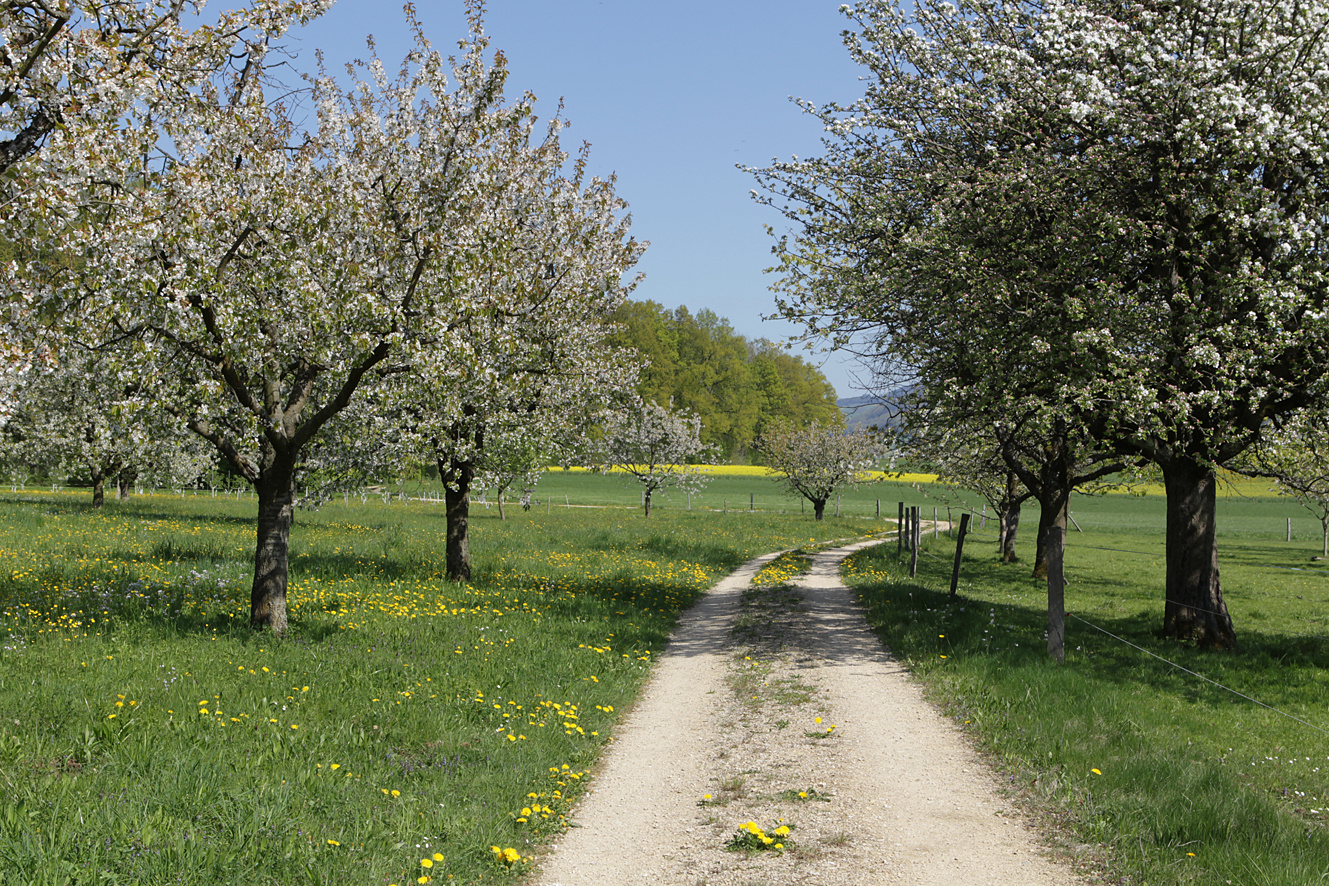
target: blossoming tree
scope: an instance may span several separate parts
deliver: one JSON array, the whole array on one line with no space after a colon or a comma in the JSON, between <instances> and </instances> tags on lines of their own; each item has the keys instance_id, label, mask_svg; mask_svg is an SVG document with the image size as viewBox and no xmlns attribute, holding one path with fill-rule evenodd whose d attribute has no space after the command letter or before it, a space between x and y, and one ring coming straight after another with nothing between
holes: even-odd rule
<instances>
[{"instance_id":1,"label":"blossoming tree","mask_svg":"<svg viewBox=\"0 0 1329 886\"><path fill-rule=\"evenodd\" d=\"M1324 238L1329 66L1323 65L1329 4L1207 0L1125 5L1101 2L918 1L909 12L876 0L849 9L858 29L846 38L852 54L868 71L866 96L852 105L812 108L829 133L825 157L774 166L760 174L768 199L786 210L798 233L781 244L785 312L815 332L868 334L871 348L894 367L911 367L926 392L1023 405L1043 403L1042 427L1059 420L1121 454L1146 457L1161 467L1168 497L1165 634L1216 648L1236 643L1219 584L1215 527L1215 470L1251 446L1267 422L1321 396L1329 325Z\"/></svg>"},{"instance_id":2,"label":"blossoming tree","mask_svg":"<svg viewBox=\"0 0 1329 886\"><path fill-rule=\"evenodd\" d=\"M698 469L696 462L710 458L714 450L701 442L701 420L696 414L684 409L677 410L646 401L607 412L603 421L600 459L602 470L617 470L632 475L642 486L642 503L645 516L650 517L653 495L660 489L672 486L686 492L700 491L709 478Z\"/></svg>"},{"instance_id":3,"label":"blossoming tree","mask_svg":"<svg viewBox=\"0 0 1329 886\"><path fill-rule=\"evenodd\" d=\"M447 351L463 317L498 309L497 300L465 283L507 224L498 207L525 145L529 103L506 103L502 90L506 72L501 53L491 60L475 13L472 34L451 61L432 49L416 25L416 46L394 78L375 57L360 69L366 76L344 94L327 76L314 85L317 130L299 133L281 105L268 102L260 79L239 73L231 89L205 91L209 99L189 123L171 131L174 153L105 224L77 238L78 252L91 258L77 277L87 310L107 317L138 350L126 370L153 399L213 446L257 491L259 513L250 622L277 632L285 630L289 537L298 471L312 440L353 401L367 380L408 367L417 341Z\"/></svg>"},{"instance_id":4,"label":"blossoming tree","mask_svg":"<svg viewBox=\"0 0 1329 886\"><path fill-rule=\"evenodd\" d=\"M805 427L797 427L787 422L778 422L768 429L758 444L767 466L778 473L790 493L807 499L813 506L815 520L823 520L826 503L839 490L854 488L871 480L870 472L881 447L872 432L862 428L847 432L841 425L813 423Z\"/></svg>"},{"instance_id":5,"label":"blossoming tree","mask_svg":"<svg viewBox=\"0 0 1329 886\"><path fill-rule=\"evenodd\" d=\"M57 477L65 473L91 482L93 507L103 506L105 482L115 482L119 499L127 497L130 487L140 480L156 485L192 483L211 469L216 457L193 434L153 409L148 409L120 377L112 354L83 351L70 342L59 353L30 370L16 396L16 412L7 431L18 442L10 457Z\"/></svg>"}]
</instances>

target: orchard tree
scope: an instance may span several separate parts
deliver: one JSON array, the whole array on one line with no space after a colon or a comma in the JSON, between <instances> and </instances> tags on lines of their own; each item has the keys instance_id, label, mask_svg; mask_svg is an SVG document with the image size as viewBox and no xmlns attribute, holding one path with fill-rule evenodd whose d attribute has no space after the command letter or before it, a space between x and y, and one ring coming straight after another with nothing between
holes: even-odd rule
<instances>
[{"instance_id":1,"label":"orchard tree","mask_svg":"<svg viewBox=\"0 0 1329 886\"><path fill-rule=\"evenodd\" d=\"M992 508L998 524L998 559L1004 563L1016 562L1015 546L1023 503L1033 495L1002 457L1002 448L990 422L959 424L948 421L925 421L923 411L904 412L906 427L901 436L905 448L912 456L936 471L939 481L979 493Z\"/></svg>"},{"instance_id":2,"label":"orchard tree","mask_svg":"<svg viewBox=\"0 0 1329 886\"><path fill-rule=\"evenodd\" d=\"M1237 468L1243 473L1272 478L1283 493L1296 499L1322 523L1322 558L1329 558L1329 418L1322 409L1309 409L1266 433L1249 454L1247 462Z\"/></svg>"},{"instance_id":3,"label":"orchard tree","mask_svg":"<svg viewBox=\"0 0 1329 886\"><path fill-rule=\"evenodd\" d=\"M117 483L117 497L124 500L135 481L141 479L156 485L192 483L209 470L213 460L197 439L177 424L144 407L134 391L121 380L113 354L84 351L70 343L29 374L17 398L17 412L11 423L11 434L20 441L15 457L50 474L85 478L91 483L93 508L102 508L106 481Z\"/></svg>"},{"instance_id":4,"label":"orchard tree","mask_svg":"<svg viewBox=\"0 0 1329 886\"><path fill-rule=\"evenodd\" d=\"M299 134L281 106L267 102L261 79L239 75L232 89L207 91L207 107L173 134L174 154L133 193L133 202L76 241L77 252L91 257L79 276L88 312L111 317L138 351L126 371L140 380L141 390L209 443L259 494L251 624L285 631L288 548L297 473L310 444L371 377L409 366L412 344L425 339L445 350L461 318L498 307L465 282L504 226L489 210L507 186L530 114L529 102L505 103L502 90L506 72L501 54L487 62L487 44L473 9L473 33L454 60L432 50L414 22L417 44L394 79L375 57L357 70L367 75L343 94L327 76L314 84L317 130Z\"/></svg>"},{"instance_id":5,"label":"orchard tree","mask_svg":"<svg viewBox=\"0 0 1329 886\"><path fill-rule=\"evenodd\" d=\"M523 165L511 164L502 203L490 204L499 226L491 235L496 242L460 285L476 302L495 306L457 318L444 348L428 340L417 349L414 368L404 388L410 408L420 410L419 432L444 484L447 519L447 576L455 581L470 579L469 506L471 491L489 474L498 477L529 473L520 463L539 452L557 449L557 441L582 437L601 410L627 397L637 378L625 353L606 347L610 317L636 280L623 280L645 248L630 237L626 204L615 194L613 181L587 176L585 150L570 164L557 139L564 122L556 116L540 138L529 128L513 151Z\"/></svg>"},{"instance_id":6,"label":"orchard tree","mask_svg":"<svg viewBox=\"0 0 1329 886\"><path fill-rule=\"evenodd\" d=\"M0 0L0 173L37 152L49 141L65 155L66 172L82 177L98 152L123 150L126 135L136 142L152 135L163 118L192 105L200 84L231 63L255 62L295 22L302 23L325 10L333 0L256 0L243 9L222 12L212 23L197 21L204 3L191 0Z\"/></svg>"},{"instance_id":7,"label":"orchard tree","mask_svg":"<svg viewBox=\"0 0 1329 886\"><path fill-rule=\"evenodd\" d=\"M782 481L790 493L805 498L813 505L815 521L823 520L826 503L837 491L858 486L871 481L871 471L880 452L879 443L873 434L862 428L847 432L841 424L813 424L801 428L787 422L778 422L767 430L760 443L765 462L770 469L780 474Z\"/></svg>"},{"instance_id":8,"label":"orchard tree","mask_svg":"<svg viewBox=\"0 0 1329 886\"><path fill-rule=\"evenodd\" d=\"M988 378L970 396L1042 402L1041 428L1062 420L1075 438L1082 428L1103 447L1159 464L1168 494L1165 634L1213 648L1236 642L1217 576L1214 471L1250 447L1268 422L1321 395L1329 313L1324 241L1329 66L1322 65L1329 14L1327 4L1196 0L1159 4L922 0L907 15L888 2L861 2L848 11L858 29L845 37L851 53L867 69L865 98L847 106L807 107L828 130L825 157L779 165L759 173L768 195L795 222L796 236L780 241L785 313L844 341L857 332L893 367L910 367L928 393Z\"/></svg>"},{"instance_id":9,"label":"orchard tree","mask_svg":"<svg viewBox=\"0 0 1329 886\"><path fill-rule=\"evenodd\" d=\"M611 411L604 417L600 459L602 471L616 470L632 475L641 484L644 515L650 517L653 494L661 488L673 487L687 493L699 492L709 479L695 464L712 456L715 449L701 442L701 419L686 408L676 409L644 401L628 407Z\"/></svg>"}]
</instances>

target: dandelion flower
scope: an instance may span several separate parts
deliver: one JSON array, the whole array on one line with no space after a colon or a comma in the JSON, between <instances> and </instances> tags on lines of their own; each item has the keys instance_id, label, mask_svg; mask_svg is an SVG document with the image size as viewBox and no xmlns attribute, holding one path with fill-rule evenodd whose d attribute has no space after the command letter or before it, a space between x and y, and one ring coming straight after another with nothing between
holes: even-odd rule
<instances>
[{"instance_id":1,"label":"dandelion flower","mask_svg":"<svg viewBox=\"0 0 1329 886\"><path fill-rule=\"evenodd\" d=\"M1102 775L1102 771L1097 768L1092 768L1091 772L1096 775Z\"/></svg>"},{"instance_id":2,"label":"dandelion flower","mask_svg":"<svg viewBox=\"0 0 1329 886\"><path fill-rule=\"evenodd\" d=\"M433 867L434 863L432 858L422 858L420 862L421 867L428 869Z\"/></svg>"}]
</instances>

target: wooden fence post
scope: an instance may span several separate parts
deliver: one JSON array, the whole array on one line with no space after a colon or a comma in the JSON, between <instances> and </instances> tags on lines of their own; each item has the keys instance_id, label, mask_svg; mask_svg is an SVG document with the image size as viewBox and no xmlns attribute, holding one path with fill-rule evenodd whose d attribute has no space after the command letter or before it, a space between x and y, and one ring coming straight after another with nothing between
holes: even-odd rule
<instances>
[{"instance_id":1,"label":"wooden fence post","mask_svg":"<svg viewBox=\"0 0 1329 886\"><path fill-rule=\"evenodd\" d=\"M897 536L897 556L902 556L904 549L905 517L905 504L901 501L898 505Z\"/></svg>"},{"instance_id":2,"label":"wooden fence post","mask_svg":"<svg viewBox=\"0 0 1329 886\"><path fill-rule=\"evenodd\" d=\"M910 577L916 577L920 540L920 509L917 505L911 508L911 525L910 529L911 543L910 568Z\"/></svg>"},{"instance_id":3,"label":"wooden fence post","mask_svg":"<svg viewBox=\"0 0 1329 886\"><path fill-rule=\"evenodd\" d=\"M965 512L961 517L955 552L954 562L950 588L950 598L957 597L958 584L963 546L971 515Z\"/></svg>"},{"instance_id":4,"label":"wooden fence post","mask_svg":"<svg viewBox=\"0 0 1329 886\"><path fill-rule=\"evenodd\" d=\"M1064 662L1065 620L1064 589L1064 561L1065 531L1063 527L1053 525L1048 531L1052 537L1047 541L1048 593L1048 654L1058 663Z\"/></svg>"}]
</instances>

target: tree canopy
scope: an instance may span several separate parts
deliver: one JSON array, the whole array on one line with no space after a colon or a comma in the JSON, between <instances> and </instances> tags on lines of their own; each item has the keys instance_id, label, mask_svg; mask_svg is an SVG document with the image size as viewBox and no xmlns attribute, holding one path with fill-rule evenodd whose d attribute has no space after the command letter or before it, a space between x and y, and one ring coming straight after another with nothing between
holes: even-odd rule
<instances>
[{"instance_id":1,"label":"tree canopy","mask_svg":"<svg viewBox=\"0 0 1329 886\"><path fill-rule=\"evenodd\" d=\"M1321 396L1329 334L1324 237L1329 198L1323 158L1329 153L1329 69L1324 63L1329 4L1206 0L1153 3L973 0L921 0L910 7L867 0L849 9L848 49L865 70L863 98L849 105L805 106L827 132L825 155L757 171L769 201L787 213L795 232L780 243L784 313L838 339L865 336L887 376L911 378L917 402L1008 426L1055 428L1065 440L1089 439L1121 455L1146 457L1161 466L1169 497L1165 632L1214 647L1236 642L1217 578L1214 471L1252 445L1267 422Z\"/></svg>"},{"instance_id":2,"label":"tree canopy","mask_svg":"<svg viewBox=\"0 0 1329 886\"><path fill-rule=\"evenodd\" d=\"M654 301L628 301L611 316L620 330L609 339L611 345L635 349L643 359L637 391L645 400L662 405L672 402L700 416L702 441L717 448L721 459L742 461L753 457L753 444L773 421L783 419L800 425L814 423L843 425L835 390L818 368L765 339L749 340L737 334L727 320L704 308L693 315L685 306L670 311Z\"/></svg>"}]
</instances>

